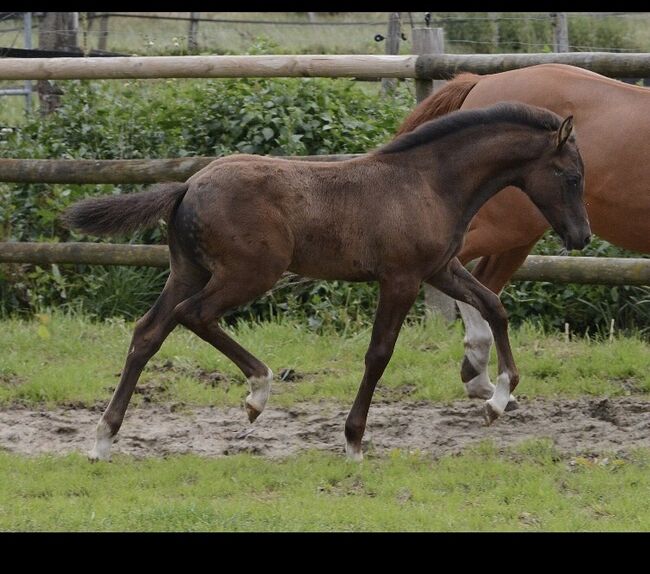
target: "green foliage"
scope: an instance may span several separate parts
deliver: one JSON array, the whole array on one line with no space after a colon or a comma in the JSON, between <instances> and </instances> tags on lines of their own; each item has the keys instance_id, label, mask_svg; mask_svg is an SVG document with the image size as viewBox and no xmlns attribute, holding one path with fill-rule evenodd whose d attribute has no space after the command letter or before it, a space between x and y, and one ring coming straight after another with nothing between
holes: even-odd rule
<instances>
[{"instance_id":1,"label":"green foliage","mask_svg":"<svg viewBox=\"0 0 650 574\"><path fill-rule=\"evenodd\" d=\"M6 136L0 151L1 157L87 159L127 159L194 156L218 156L236 153L291 155L364 152L388 140L413 103L412 95L404 84L389 100L351 80L311 79L244 79L240 80L113 82L68 81L60 83L64 92L62 108L48 118L32 117L22 128ZM14 264L0 272L1 313L29 312L52 306L80 307L98 318L116 314L132 318L144 313L164 284L166 274L152 270L66 266L46 268ZM56 218L67 205L85 196L107 193L128 193L141 187L130 185L0 184L0 239L20 241L84 240L88 238L65 230ZM375 290L365 285L343 287L329 303L324 300L335 291L321 282L298 293L285 307L269 308L277 301L271 297L258 301L244 311L245 316L268 317L275 313L290 311L314 317L314 326L331 323L341 327L355 321L375 304L366 296ZM161 243L164 239L164 229L160 228L128 238L133 243ZM342 300L349 302L349 310L332 310ZM265 51L269 47L261 41L252 51Z\"/></svg>"},{"instance_id":2,"label":"green foliage","mask_svg":"<svg viewBox=\"0 0 650 574\"><path fill-rule=\"evenodd\" d=\"M572 15L569 20L569 44L575 47L575 51L595 51L638 50L638 46L630 34L630 22L623 18L617 17L607 17L599 18L596 22L589 16Z\"/></svg>"},{"instance_id":3,"label":"green foliage","mask_svg":"<svg viewBox=\"0 0 650 574\"><path fill-rule=\"evenodd\" d=\"M569 284L565 285L542 282L523 281L510 284L505 289L501 297L511 322L517 326L526 320L535 322L550 330L564 330L564 323L569 323L571 332L603 335L608 333L613 318L616 330L639 331L645 335L650 335L650 288L643 286L617 286ZM595 237L589 246L580 252L580 256L621 257L649 257L628 251ZM561 248L561 243L555 234L549 231L537 244L532 253L543 255L559 255Z\"/></svg>"}]
</instances>

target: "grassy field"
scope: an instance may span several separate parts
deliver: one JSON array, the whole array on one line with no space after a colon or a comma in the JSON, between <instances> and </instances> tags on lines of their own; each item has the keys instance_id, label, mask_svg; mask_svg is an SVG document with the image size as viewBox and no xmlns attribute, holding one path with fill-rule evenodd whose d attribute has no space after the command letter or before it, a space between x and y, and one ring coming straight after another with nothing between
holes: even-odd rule
<instances>
[{"instance_id":1,"label":"grassy field","mask_svg":"<svg viewBox=\"0 0 650 574\"><path fill-rule=\"evenodd\" d=\"M456 455L435 460L421 452L393 450L387 456L369 455L361 465L348 462L342 456L314 451L276 461L248 454L212 459L188 455L141 460L117 453L111 463L89 464L82 455L25 457L0 451L0 531L557 531L650 530L650 501L638 494L650 489L650 450L642 449L590 458L560 454L547 438L500 450L487 441ZM118 321L93 324L82 318L54 313L31 321L3 320L0 327L0 402L5 408L17 404L40 408L58 405L105 405L117 380L133 325ZM566 342L561 334L544 334L528 325L511 333L515 352L522 375L521 396L619 395L650 392L650 356L645 342L634 338L616 338L611 342L579 339ZM303 325L281 322L233 328L236 338L269 363L276 373L294 368L294 380L275 383L272 400L275 406L326 399L350 406L360 380L369 332L317 335ZM375 400L416 400L447 401L464 396L457 375L463 347L461 326L432 321L405 327ZM189 405L239 405L247 392L243 378L227 360L186 330L176 329L141 378L140 386L155 386L149 400L165 403L179 401ZM143 400L135 394L132 405Z\"/></svg>"},{"instance_id":2,"label":"grassy field","mask_svg":"<svg viewBox=\"0 0 650 574\"><path fill-rule=\"evenodd\" d=\"M83 318L54 313L41 315L34 321L4 320L0 332L0 349L4 350L0 368L0 404L16 403L49 406L70 404L91 405L106 402L118 380L134 325L120 320L92 324ZM530 325L511 332L514 352L522 376L518 394L525 397L598 395L619 396L632 393L650 392L650 356L647 343L635 337L617 338L610 342L579 338L566 343L563 334L545 334ZM277 381L272 399L277 406L287 406L297 401L327 399L348 404L352 401L363 373L363 359L370 336L369 328L343 336L333 333L318 335L304 324L279 321L257 325L242 324L232 332L238 341L267 363L277 375L288 368L294 371L290 381ZM234 406L240 404L247 392L244 377L229 360L183 327L177 327L142 374L140 385L153 386L150 401L174 401L192 405ZM460 321L450 327L436 320L406 326L402 331L393 357L377 390L377 400L417 400L448 401L464 397L459 377L459 366L463 356L462 327ZM495 376L496 364L493 356L491 374ZM136 394L133 405L142 399Z\"/></svg>"},{"instance_id":3,"label":"grassy field","mask_svg":"<svg viewBox=\"0 0 650 574\"><path fill-rule=\"evenodd\" d=\"M533 441L511 450L499 453L487 442L460 456L431 460L417 453L392 452L389 457L365 460L360 466L333 455L311 452L289 459L273 462L245 454L215 460L189 456L144 460L116 457L113 463L90 464L80 456L26 458L0 453L0 531L542 531L646 531L650 529L650 500L638 494L650 490L650 453L639 449L626 458L561 458L547 441Z\"/></svg>"}]
</instances>

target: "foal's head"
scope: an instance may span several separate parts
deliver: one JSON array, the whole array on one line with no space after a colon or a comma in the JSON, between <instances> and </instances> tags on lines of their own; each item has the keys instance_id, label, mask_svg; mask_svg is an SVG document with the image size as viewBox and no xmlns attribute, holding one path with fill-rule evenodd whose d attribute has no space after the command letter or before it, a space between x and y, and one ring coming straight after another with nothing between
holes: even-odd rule
<instances>
[{"instance_id":1,"label":"foal's head","mask_svg":"<svg viewBox=\"0 0 650 574\"><path fill-rule=\"evenodd\" d=\"M546 147L539 156L534 159L522 174L519 184L522 190L528 195L562 239L567 249L582 249L589 243L591 235L590 227L583 199L584 181L584 167L573 132L573 116L569 116L564 119L548 110L527 106L530 110L532 118L537 118L548 123Z\"/></svg>"}]
</instances>

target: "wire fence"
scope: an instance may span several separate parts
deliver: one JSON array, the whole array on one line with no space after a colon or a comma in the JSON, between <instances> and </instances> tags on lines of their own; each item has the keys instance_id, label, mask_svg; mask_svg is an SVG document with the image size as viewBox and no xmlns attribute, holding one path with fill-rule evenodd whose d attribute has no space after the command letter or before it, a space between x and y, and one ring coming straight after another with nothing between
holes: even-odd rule
<instances>
[{"instance_id":1,"label":"wire fence","mask_svg":"<svg viewBox=\"0 0 650 574\"><path fill-rule=\"evenodd\" d=\"M83 36L84 48L101 47L97 45L102 38L110 44L107 50L151 53L183 48L190 36L189 25L195 23L207 26L199 32L198 48L212 51L234 53L240 49L242 41L250 43L257 35L283 38L291 28L315 31L313 43L322 48L324 53L343 53L327 47L327 34L332 34L332 41L342 42L334 32L339 30L351 44L353 53L367 52L373 46L374 30L383 33L388 25L387 13L286 13L277 16L293 15L292 19L285 18L269 19L269 13L245 13L247 17L237 17L221 12L201 12L190 18L190 13L154 13L86 12L80 18L80 32ZM447 33L447 48L449 52L475 47L492 52L546 50L552 42L551 14L544 12L512 13L430 13L428 20L425 12L402 12L402 26L403 30L427 23L451 31L453 27L465 24L492 25L496 31L491 38L483 38L481 32L471 28L460 38L458 32ZM603 42L607 35L602 33L600 41L574 41L567 47L573 51L594 51L633 52L650 50L650 34L645 45L633 45L635 34L624 32L614 39L619 45ZM650 12L568 12L569 26L578 19L593 19L595 25L605 19L633 22L647 21ZM20 47L21 27L15 27L15 20L23 16L19 11L0 14L0 47ZM537 38L502 38L498 31L500 26L514 23L530 26L548 24L544 40ZM154 21L185 26L174 31L135 29L141 23ZM32 27L42 36L62 34L65 30L38 30L39 18L35 18ZM309 40L294 41L298 50L308 49ZM102 29L96 23L102 20L112 23ZM411 39L404 35L402 53ZM383 51L383 46L375 46L375 52ZM362 27L357 31L350 31L351 27ZM11 33L17 33L11 38L4 36ZM538 30L533 36L541 35Z\"/></svg>"}]
</instances>

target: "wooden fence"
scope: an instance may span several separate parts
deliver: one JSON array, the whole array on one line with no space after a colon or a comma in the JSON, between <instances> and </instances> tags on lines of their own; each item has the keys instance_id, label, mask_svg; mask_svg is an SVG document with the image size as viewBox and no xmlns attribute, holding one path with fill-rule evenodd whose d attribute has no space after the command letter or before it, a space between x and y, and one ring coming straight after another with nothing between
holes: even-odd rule
<instances>
[{"instance_id":1,"label":"wooden fence","mask_svg":"<svg viewBox=\"0 0 650 574\"><path fill-rule=\"evenodd\" d=\"M447 79L459 72L466 71L482 74L493 73L545 63L562 63L577 66L612 77L650 77L650 53L572 52L568 53L509 54L464 55L460 54L390 55L273 55L237 56L161 56L82 58L0 58L0 80L22 80L195 78L284 77L347 77L363 79L390 78Z\"/></svg>"},{"instance_id":2,"label":"wooden fence","mask_svg":"<svg viewBox=\"0 0 650 574\"><path fill-rule=\"evenodd\" d=\"M418 80L446 79L461 71L487 74L544 63L563 63L582 67L606 75L618 77L650 76L650 54L588 53L546 53L539 54L458 55L438 54L403 56L366 55L234 56L192 56L77 58L36 58L30 59L0 58L0 80L166 78L290 77L414 78ZM171 180L184 180L214 159L207 157L156 160L34 160L0 159L0 182L79 183L147 183ZM514 280L525 280L603 284L650 285L650 259L530 256L514 276ZM60 244L0 243L0 262L29 262L38 264L73 263L167 266L167 248L163 246L148 246L72 243ZM339 160L351 156L333 155L293 159Z\"/></svg>"},{"instance_id":3,"label":"wooden fence","mask_svg":"<svg viewBox=\"0 0 650 574\"><path fill-rule=\"evenodd\" d=\"M78 242L54 243L5 242L0 244L0 262L9 263L30 263L42 265L75 263L82 264L121 265L136 266L168 267L168 247L162 245L104 244L82 243ZM513 276L513 280L549 281L555 283L572 283L618 285L650 285L650 259L632 258L609 258L554 256L535 256L531 255Z\"/></svg>"}]
</instances>

